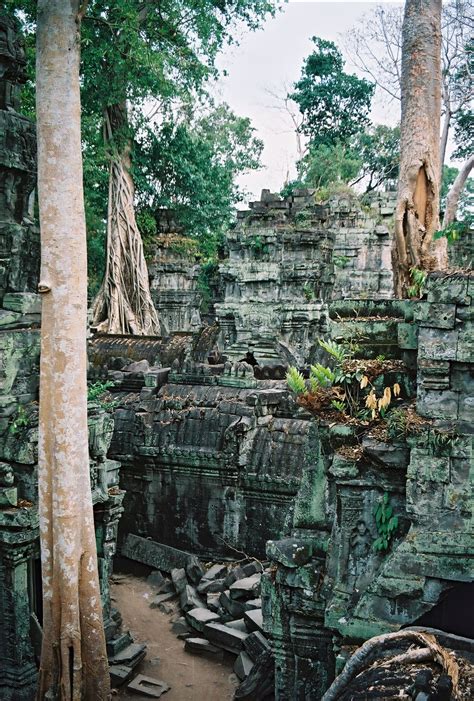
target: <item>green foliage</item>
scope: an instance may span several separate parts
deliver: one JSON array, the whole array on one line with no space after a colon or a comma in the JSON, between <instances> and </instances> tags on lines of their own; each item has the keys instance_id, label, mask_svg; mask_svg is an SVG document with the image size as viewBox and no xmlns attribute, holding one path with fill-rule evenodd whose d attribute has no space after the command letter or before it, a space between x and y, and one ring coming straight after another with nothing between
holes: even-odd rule
<instances>
[{"instance_id":1,"label":"green foliage","mask_svg":"<svg viewBox=\"0 0 474 701\"><path fill-rule=\"evenodd\" d=\"M29 427L29 416L27 412L24 407L20 405L17 409L16 414L10 419L8 429L9 433L15 436L21 434L25 428Z\"/></svg>"},{"instance_id":2,"label":"green foliage","mask_svg":"<svg viewBox=\"0 0 474 701\"><path fill-rule=\"evenodd\" d=\"M209 311L209 307L213 294L213 284L215 283L218 271L218 264L216 260L211 259L201 265L197 282L197 288L200 294L201 300L200 308L203 313L207 313Z\"/></svg>"},{"instance_id":3,"label":"green foliage","mask_svg":"<svg viewBox=\"0 0 474 701\"><path fill-rule=\"evenodd\" d=\"M286 379L289 389L298 394L302 394L306 392L306 383L304 377L298 369L294 367L290 367L286 375Z\"/></svg>"},{"instance_id":4,"label":"green foliage","mask_svg":"<svg viewBox=\"0 0 474 701\"><path fill-rule=\"evenodd\" d=\"M342 255L334 255L333 258L333 262L335 266L341 268L345 268L350 260L348 256Z\"/></svg>"},{"instance_id":5,"label":"green foliage","mask_svg":"<svg viewBox=\"0 0 474 701\"><path fill-rule=\"evenodd\" d=\"M410 275L412 283L408 288L407 293L409 298L419 298L422 296L427 276L427 271L416 268L411 266L410 271Z\"/></svg>"},{"instance_id":6,"label":"green foliage","mask_svg":"<svg viewBox=\"0 0 474 701\"><path fill-rule=\"evenodd\" d=\"M209 80L217 76L216 57L223 46L234 41L236 25L256 29L264 18L275 13L280 0L164 0L157 3L144 3L140 0L117 0L113 4L101 0L90 0L81 28L81 88L85 199L89 257L90 293L96 293L104 268L108 188L109 156L102 137L103 114L106 107L127 101L131 108L128 126L114 132L114 148L119 149L131 140L136 143L132 155L141 225L145 224L145 244L151 244L150 215L159 206L177 206L179 221L188 233L203 239L203 250L216 249L222 229L231 219L232 206L242 196L235 184L235 176L247 168L256 167L262 146L253 136L249 121L233 115L227 106L209 109L207 114L200 115L195 103L211 102L205 95ZM16 14L27 37L28 82L23 103L25 112L34 113L34 83L36 0L5 0L6 9ZM159 157L140 178L141 157L148 158L154 153ZM177 124L171 109L183 104L186 113Z\"/></svg>"},{"instance_id":7,"label":"green foliage","mask_svg":"<svg viewBox=\"0 0 474 701\"><path fill-rule=\"evenodd\" d=\"M256 235L248 239L249 247L257 254L262 254L268 252L268 246L264 242L264 241L260 235Z\"/></svg>"},{"instance_id":8,"label":"green foliage","mask_svg":"<svg viewBox=\"0 0 474 701\"><path fill-rule=\"evenodd\" d=\"M316 392L319 388L332 386L336 380L336 375L333 370L318 363L318 364L310 366L310 383L311 391Z\"/></svg>"},{"instance_id":9,"label":"green foliage","mask_svg":"<svg viewBox=\"0 0 474 701\"><path fill-rule=\"evenodd\" d=\"M331 402L331 406L344 415L346 411L346 405L343 401L337 400L332 400Z\"/></svg>"},{"instance_id":10,"label":"green foliage","mask_svg":"<svg viewBox=\"0 0 474 701\"><path fill-rule=\"evenodd\" d=\"M472 110L472 101L464 99L462 108L457 110L453 117L454 125L454 138L457 145L457 149L453 154L453 158L462 159L468 158L474 151L474 114ZM458 98L467 95L472 95L472 76L474 72L474 38L471 33L471 36L464 47L464 51L460 52L463 58L455 73L455 97Z\"/></svg>"},{"instance_id":11,"label":"green foliage","mask_svg":"<svg viewBox=\"0 0 474 701\"><path fill-rule=\"evenodd\" d=\"M88 385L87 392L87 401L90 402L100 401L103 396L107 391L116 384L112 381L97 381Z\"/></svg>"},{"instance_id":12,"label":"green foliage","mask_svg":"<svg viewBox=\"0 0 474 701\"><path fill-rule=\"evenodd\" d=\"M298 166L299 184L304 183L304 187L316 188L318 190L323 190L335 183L347 183L355 178L360 170L362 163L356 152L348 144L334 143L320 143L316 142L310 142L308 153L299 161Z\"/></svg>"},{"instance_id":13,"label":"green foliage","mask_svg":"<svg viewBox=\"0 0 474 701\"><path fill-rule=\"evenodd\" d=\"M307 301L312 301L315 297L315 292L313 286L309 283L305 283L303 287L303 292L304 296Z\"/></svg>"},{"instance_id":14,"label":"green foliage","mask_svg":"<svg viewBox=\"0 0 474 701\"><path fill-rule=\"evenodd\" d=\"M374 510L375 520L378 536L373 543L373 548L378 551L387 551L395 534L398 527L398 516L393 513L393 508L390 504L389 494L386 491L379 503Z\"/></svg>"},{"instance_id":15,"label":"green foliage","mask_svg":"<svg viewBox=\"0 0 474 701\"><path fill-rule=\"evenodd\" d=\"M322 340L319 340L319 345L328 353L339 363L342 363L349 358L350 354L348 350L342 345L335 342L331 340L326 341Z\"/></svg>"},{"instance_id":16,"label":"green foliage","mask_svg":"<svg viewBox=\"0 0 474 701\"><path fill-rule=\"evenodd\" d=\"M290 96L298 105L303 117L302 132L308 136L315 145L348 144L351 137L360 132L369 122L368 115L375 86L367 81L344 72L344 61L341 53L334 43L314 36L315 49L305 61L299 81L294 86L294 91Z\"/></svg>"},{"instance_id":17,"label":"green foliage","mask_svg":"<svg viewBox=\"0 0 474 701\"><path fill-rule=\"evenodd\" d=\"M356 135L351 147L356 154L361 165L356 182L365 180L365 193L371 192L382 186L387 187L389 183L395 183L398 177L400 152L400 130L399 126L393 128L385 125L374 125Z\"/></svg>"}]
</instances>

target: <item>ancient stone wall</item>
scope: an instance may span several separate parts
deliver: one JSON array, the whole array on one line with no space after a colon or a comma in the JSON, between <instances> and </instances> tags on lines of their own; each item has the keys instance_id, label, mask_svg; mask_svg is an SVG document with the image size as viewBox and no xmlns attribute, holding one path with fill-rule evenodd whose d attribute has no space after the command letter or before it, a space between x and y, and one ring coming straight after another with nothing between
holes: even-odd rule
<instances>
[{"instance_id":1,"label":"ancient stone wall","mask_svg":"<svg viewBox=\"0 0 474 701\"><path fill-rule=\"evenodd\" d=\"M406 386L407 397L416 393L416 410L422 423L415 428L401 422L395 435L368 434L356 440L353 426L330 426L318 420L319 453L309 472L303 475L302 486L296 500L293 524L286 539L268 544L267 553L276 566L276 576L264 576L264 621L275 651L277 700L319 698L347 657L348 646L360 643L370 637L420 620L460 635L472 635L473 618L462 613L449 619L435 615L444 594L474 580L471 555L474 544L472 483L473 458L472 423L472 275L438 275L429 278L427 300L411 304L404 321L399 321L399 339L407 355L416 355L416 385ZM373 548L379 533L374 512L384 497L399 521L394 540L386 551ZM355 459L340 447L361 444L362 450Z\"/></svg>"},{"instance_id":2,"label":"ancient stone wall","mask_svg":"<svg viewBox=\"0 0 474 701\"><path fill-rule=\"evenodd\" d=\"M194 241L183 236L171 233L162 233L156 237L153 248L153 256L148 265L150 280L150 289L153 301L161 322L167 333L197 331L201 325L200 310L201 299L197 285L200 267L196 259L196 247Z\"/></svg>"}]
</instances>

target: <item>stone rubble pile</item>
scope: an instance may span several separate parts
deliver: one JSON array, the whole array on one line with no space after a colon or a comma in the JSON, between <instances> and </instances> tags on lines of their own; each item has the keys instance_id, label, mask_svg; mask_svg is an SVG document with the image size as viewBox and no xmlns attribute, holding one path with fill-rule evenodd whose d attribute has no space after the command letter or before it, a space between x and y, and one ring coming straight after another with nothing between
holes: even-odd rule
<instances>
[{"instance_id":1,"label":"stone rubble pile","mask_svg":"<svg viewBox=\"0 0 474 701\"><path fill-rule=\"evenodd\" d=\"M222 658L225 651L236 656L234 671L241 683L235 698L247 698L247 693L256 693L266 682L269 662L272 663L270 645L263 631L262 610L260 595L261 577L265 565L255 560L230 564L220 563L213 564L207 569L194 557L182 567L173 567L166 577L160 570L153 570L147 580L155 594L149 606L170 614L176 610L174 604L179 603L179 612L173 619L172 630L179 638L184 640L184 647L187 652L218 660ZM242 687L244 695L238 696Z\"/></svg>"}]
</instances>

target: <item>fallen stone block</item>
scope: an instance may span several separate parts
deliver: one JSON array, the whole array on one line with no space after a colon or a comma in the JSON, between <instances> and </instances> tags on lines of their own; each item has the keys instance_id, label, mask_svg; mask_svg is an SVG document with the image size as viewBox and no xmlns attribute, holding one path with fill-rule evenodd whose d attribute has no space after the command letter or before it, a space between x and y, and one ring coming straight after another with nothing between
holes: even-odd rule
<instances>
[{"instance_id":1,"label":"fallen stone block","mask_svg":"<svg viewBox=\"0 0 474 701\"><path fill-rule=\"evenodd\" d=\"M184 568L176 568L171 571L171 575L172 583L174 586L175 590L179 593L183 592L188 582Z\"/></svg>"},{"instance_id":2,"label":"fallen stone block","mask_svg":"<svg viewBox=\"0 0 474 701\"><path fill-rule=\"evenodd\" d=\"M214 659L222 659L223 655L223 650L213 645L205 638L190 637L185 640L185 644L184 648L186 652L200 655Z\"/></svg>"},{"instance_id":3,"label":"fallen stone block","mask_svg":"<svg viewBox=\"0 0 474 701\"><path fill-rule=\"evenodd\" d=\"M108 641L107 642L107 654L110 656L114 656L119 652L124 649L129 645L133 643L130 633L128 631Z\"/></svg>"},{"instance_id":4,"label":"fallen stone block","mask_svg":"<svg viewBox=\"0 0 474 701\"><path fill-rule=\"evenodd\" d=\"M191 610L186 613L186 619L191 626L197 631L202 632L204 627L207 623L220 621L219 615L210 611L206 608L196 608Z\"/></svg>"},{"instance_id":5,"label":"fallen stone block","mask_svg":"<svg viewBox=\"0 0 474 701\"><path fill-rule=\"evenodd\" d=\"M157 587L161 585L162 583L166 581L166 580L162 573L158 570L153 570L147 578L147 582L150 586Z\"/></svg>"},{"instance_id":6,"label":"fallen stone block","mask_svg":"<svg viewBox=\"0 0 474 701\"><path fill-rule=\"evenodd\" d=\"M245 565L241 568L244 573L245 577L249 577L256 573L260 573L264 570L263 569L262 565L258 562L254 561Z\"/></svg>"},{"instance_id":7,"label":"fallen stone block","mask_svg":"<svg viewBox=\"0 0 474 701\"><path fill-rule=\"evenodd\" d=\"M256 573L251 576L236 581L230 585L230 598L235 599L256 598L260 593L261 573Z\"/></svg>"},{"instance_id":8,"label":"fallen stone block","mask_svg":"<svg viewBox=\"0 0 474 701\"><path fill-rule=\"evenodd\" d=\"M235 662L234 667L234 672L241 681L245 679L249 675L252 670L254 663L247 653L243 650L238 656Z\"/></svg>"},{"instance_id":9,"label":"fallen stone block","mask_svg":"<svg viewBox=\"0 0 474 701\"><path fill-rule=\"evenodd\" d=\"M250 632L259 631L263 633L263 624L262 609L257 609L244 612L244 619L248 629Z\"/></svg>"},{"instance_id":10,"label":"fallen stone block","mask_svg":"<svg viewBox=\"0 0 474 701\"><path fill-rule=\"evenodd\" d=\"M204 626L203 632L206 638L213 644L235 654L239 654L243 649L244 642L248 634L241 631L230 628L223 624L219 623L209 623Z\"/></svg>"},{"instance_id":11,"label":"fallen stone block","mask_svg":"<svg viewBox=\"0 0 474 701\"><path fill-rule=\"evenodd\" d=\"M249 674L236 690L234 696L234 700L245 701L253 701L256 699L261 699L270 698L274 688L274 660L270 650L268 650L261 655L256 661Z\"/></svg>"},{"instance_id":12,"label":"fallen stone block","mask_svg":"<svg viewBox=\"0 0 474 701\"><path fill-rule=\"evenodd\" d=\"M224 579L219 579L209 580L202 578L197 588L198 593L205 594L211 593L222 592L225 588Z\"/></svg>"},{"instance_id":13,"label":"fallen stone block","mask_svg":"<svg viewBox=\"0 0 474 701\"><path fill-rule=\"evenodd\" d=\"M207 570L203 576L203 579L208 580L212 580L225 578L228 573L228 566L221 564L214 564Z\"/></svg>"},{"instance_id":14,"label":"fallen stone block","mask_svg":"<svg viewBox=\"0 0 474 701\"><path fill-rule=\"evenodd\" d=\"M173 621L171 628L172 632L179 638L187 637L192 634L192 630L187 623L185 618L182 616L177 619L178 620Z\"/></svg>"},{"instance_id":15,"label":"fallen stone block","mask_svg":"<svg viewBox=\"0 0 474 701\"><path fill-rule=\"evenodd\" d=\"M243 579L246 575L241 567L236 567L231 570L225 579L225 586L227 590L230 586L232 584L239 579Z\"/></svg>"},{"instance_id":16,"label":"fallen stone block","mask_svg":"<svg viewBox=\"0 0 474 701\"><path fill-rule=\"evenodd\" d=\"M133 668L125 665L110 665L109 669L110 679L112 687L119 687L130 679L133 673Z\"/></svg>"},{"instance_id":17,"label":"fallen stone block","mask_svg":"<svg viewBox=\"0 0 474 701\"><path fill-rule=\"evenodd\" d=\"M228 590L221 593L219 600L221 607L229 613L232 619L236 619L242 617L246 609L245 610L244 602L236 600L231 599L229 590Z\"/></svg>"},{"instance_id":18,"label":"fallen stone block","mask_svg":"<svg viewBox=\"0 0 474 701\"><path fill-rule=\"evenodd\" d=\"M251 658L254 662L262 653L270 649L270 645L268 641L260 631L255 631L250 633L244 642L244 646L246 651Z\"/></svg>"},{"instance_id":19,"label":"fallen stone block","mask_svg":"<svg viewBox=\"0 0 474 701\"><path fill-rule=\"evenodd\" d=\"M249 610L262 609L262 602L261 598L256 598L258 599L254 599L248 600L244 602L243 603L245 610Z\"/></svg>"},{"instance_id":20,"label":"fallen stone block","mask_svg":"<svg viewBox=\"0 0 474 701\"><path fill-rule=\"evenodd\" d=\"M168 602L175 598L176 594L173 592L168 592L170 593L159 594L155 596L152 600L150 604L150 608L154 609L155 608L159 608L163 603Z\"/></svg>"},{"instance_id":21,"label":"fallen stone block","mask_svg":"<svg viewBox=\"0 0 474 701\"><path fill-rule=\"evenodd\" d=\"M160 698L162 694L170 690L170 686L163 681L159 680L143 675L137 675L134 680L127 685L127 688L132 691L135 691L151 698Z\"/></svg>"},{"instance_id":22,"label":"fallen stone block","mask_svg":"<svg viewBox=\"0 0 474 701\"><path fill-rule=\"evenodd\" d=\"M186 612L192 609L197 608L205 608L205 605L203 601L197 593L196 589L192 586L188 584L185 588L180 595L180 605L182 610Z\"/></svg>"},{"instance_id":23,"label":"fallen stone block","mask_svg":"<svg viewBox=\"0 0 474 701\"><path fill-rule=\"evenodd\" d=\"M207 606L209 610L217 613L220 606L219 599L220 595L217 593L210 593L212 594L207 594L206 600Z\"/></svg>"},{"instance_id":24,"label":"fallen stone block","mask_svg":"<svg viewBox=\"0 0 474 701\"><path fill-rule=\"evenodd\" d=\"M139 664L145 656L146 652L146 648L145 644L139 643L132 643L112 656L109 657L109 665L124 665L133 668Z\"/></svg>"},{"instance_id":25,"label":"fallen stone block","mask_svg":"<svg viewBox=\"0 0 474 701\"><path fill-rule=\"evenodd\" d=\"M243 618L240 619L232 620L226 622L225 625L233 629L243 631L241 632L248 633L248 630L246 626L245 622Z\"/></svg>"},{"instance_id":26,"label":"fallen stone block","mask_svg":"<svg viewBox=\"0 0 474 701\"><path fill-rule=\"evenodd\" d=\"M203 566L198 559L186 565L186 573L190 581L195 585L197 585L205 574L205 570Z\"/></svg>"},{"instance_id":27,"label":"fallen stone block","mask_svg":"<svg viewBox=\"0 0 474 701\"><path fill-rule=\"evenodd\" d=\"M197 558L191 554L146 538L132 534L128 534L122 546L120 553L121 555L130 559L147 565L155 569L170 573L172 569L179 568L184 568L193 562L198 562Z\"/></svg>"}]
</instances>

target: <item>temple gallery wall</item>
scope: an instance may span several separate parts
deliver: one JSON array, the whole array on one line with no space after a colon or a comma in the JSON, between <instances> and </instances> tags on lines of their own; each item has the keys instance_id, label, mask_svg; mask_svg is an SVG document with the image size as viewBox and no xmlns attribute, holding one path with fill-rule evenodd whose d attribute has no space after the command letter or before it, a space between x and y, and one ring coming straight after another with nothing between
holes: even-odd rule
<instances>
[{"instance_id":1,"label":"temple gallery wall","mask_svg":"<svg viewBox=\"0 0 474 701\"><path fill-rule=\"evenodd\" d=\"M167 331L163 337L129 337L94 334L89 338L90 384L108 386L89 401L90 469L104 619L112 673L117 684L129 676L145 655L144 645L133 642L110 598L109 581L117 555L169 575L182 569L189 577L179 591L189 631L238 655L241 682L254 685L253 697L237 692L236 698L270 698L258 690L263 677L274 679L274 697L280 701L320 699L355 647L372 636L422 624L468 641L474 630L473 610L457 610L474 581L473 463L473 317L474 277L467 267L469 237L451 251L453 271L430 274L420 299L394 300L391 266L391 240L394 194L381 192L362 204L356 196L338 195L318 204L309 189L284 198L265 190L227 234L224 253L208 291L207 307L202 308L198 261L181 236L166 228L158 235L150 267L151 292ZM24 54L10 21L0 18L0 35L9 36L9 52L0 53L0 344L0 695L6 701L27 701L34 696L41 636L41 587L37 509L37 448L40 306L38 294L39 232L32 209L35 184L35 126L19 112L18 93L23 80ZM300 369L307 382L310 364L339 368L320 341L349 349L344 371L367 377L377 402L391 387L390 410L374 422L361 398L338 408L333 399L318 405L308 392L293 392L285 378L290 365ZM198 561L228 563L243 557L255 565L231 578L229 572L205 573ZM225 625L245 618L247 627L229 642ZM188 613L198 607L214 614L207 626ZM397 521L388 531L381 528L380 508ZM234 584L255 577L247 592Z\"/></svg>"}]
</instances>

